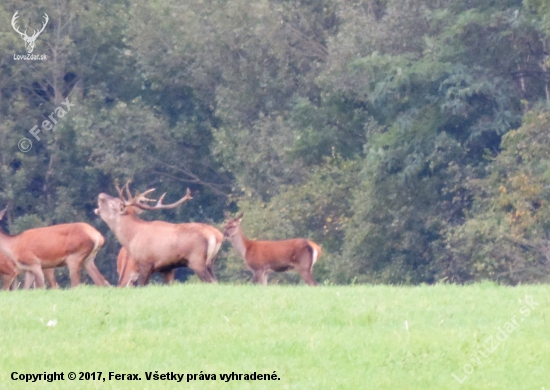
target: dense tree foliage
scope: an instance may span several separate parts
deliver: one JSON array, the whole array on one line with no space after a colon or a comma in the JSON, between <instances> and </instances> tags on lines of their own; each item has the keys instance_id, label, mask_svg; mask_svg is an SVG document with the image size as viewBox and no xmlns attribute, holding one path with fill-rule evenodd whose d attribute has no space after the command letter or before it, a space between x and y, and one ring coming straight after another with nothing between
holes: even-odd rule
<instances>
[{"instance_id":1,"label":"dense tree foliage","mask_svg":"<svg viewBox=\"0 0 550 390\"><path fill-rule=\"evenodd\" d=\"M0 37L0 205L10 206L3 228L15 234L27 228L65 222L88 221L104 233L108 241L98 258L99 267L112 282L116 279L114 262L120 244L93 212L99 192L114 193L114 181L131 179L134 190L154 187L175 199L190 187L195 198L177 210L145 214L143 218L207 222L221 227L226 213L245 210L244 232L254 238L279 239L302 236L322 244L324 253L314 271L316 279L330 283L433 283L444 280L461 283L487 278L507 283L547 281L550 270L550 239L547 233L550 215L550 6L543 0L464 1L450 0L290 0L260 1L229 0L73 2L46 0L35 2L16 0L0 6L0 15L5 27ZM250 279L241 259L227 244L219 256L216 273L224 280L239 282ZM35 43L34 55L47 55L47 60L17 60L25 51L23 39L8 25L17 10L22 31L37 29L47 12L50 21ZM73 105L50 131L41 124L68 99ZM295 274L275 275L277 283L296 283L300 279ZM33 142L30 151L20 151L22 137ZM39 141L28 131L37 125Z\"/></svg>"}]
</instances>

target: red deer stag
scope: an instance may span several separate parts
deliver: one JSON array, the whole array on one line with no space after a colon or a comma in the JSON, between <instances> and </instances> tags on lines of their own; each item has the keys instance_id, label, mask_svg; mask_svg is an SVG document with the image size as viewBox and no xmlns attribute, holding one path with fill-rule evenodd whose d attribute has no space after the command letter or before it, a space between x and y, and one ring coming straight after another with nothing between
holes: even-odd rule
<instances>
[{"instance_id":1,"label":"red deer stag","mask_svg":"<svg viewBox=\"0 0 550 390\"><path fill-rule=\"evenodd\" d=\"M256 283L267 284L267 274L269 271L282 272L292 269L296 270L308 285L317 285L311 274L312 268L318 258L321 254L321 247L312 241L301 238L279 241L258 241L250 240L244 236L240 225L244 214L243 212L235 218L228 221L225 226L224 234L243 258L248 268L253 272L254 280Z\"/></svg>"},{"instance_id":2,"label":"red deer stag","mask_svg":"<svg viewBox=\"0 0 550 390\"><path fill-rule=\"evenodd\" d=\"M213 261L223 241L223 236L216 228L200 223L190 223L174 224L162 221L144 221L136 216L145 210L171 209L177 207L192 198L189 189L184 197L172 204L163 205L164 193L159 199L155 206L150 206L144 202L155 202L146 196L155 190L150 189L141 194L137 192L133 198L129 189L129 181L122 189L115 185L119 194L118 198L102 193L98 197L98 207L94 212L104 220L131 257L129 263L135 262L133 269L138 271L138 285L142 286L146 284L153 272L160 272L173 278L170 274L176 267L190 267L203 282L217 282L212 270ZM124 282L119 278L119 283L129 284L131 279L136 277L126 270Z\"/></svg>"},{"instance_id":3,"label":"red deer stag","mask_svg":"<svg viewBox=\"0 0 550 390\"><path fill-rule=\"evenodd\" d=\"M84 223L71 223L27 230L13 237L0 230L0 251L13 261L19 271L27 271L32 274L27 285L27 280L24 287L28 288L34 279L38 288L45 287L43 270L52 269L51 271L46 271L46 275L51 274L50 284L54 283L53 268L68 265L72 288L80 284L80 272L82 264L96 285L110 286L107 281L95 266L94 259L98 251L104 243L104 238L98 231L88 224ZM8 207L0 212L0 220L2 219Z\"/></svg>"}]
</instances>

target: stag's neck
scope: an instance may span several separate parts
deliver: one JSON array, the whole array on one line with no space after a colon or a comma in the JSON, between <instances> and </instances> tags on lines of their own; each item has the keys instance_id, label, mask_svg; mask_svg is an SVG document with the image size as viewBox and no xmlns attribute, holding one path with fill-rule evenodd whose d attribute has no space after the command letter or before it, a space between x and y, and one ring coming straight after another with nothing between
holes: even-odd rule
<instances>
[{"instance_id":1,"label":"stag's neck","mask_svg":"<svg viewBox=\"0 0 550 390\"><path fill-rule=\"evenodd\" d=\"M251 241L244 235L240 226L239 226L238 230L238 234L235 235L230 238L230 240L235 249L236 249L243 258L246 258L247 247L248 248Z\"/></svg>"},{"instance_id":2,"label":"stag's neck","mask_svg":"<svg viewBox=\"0 0 550 390\"><path fill-rule=\"evenodd\" d=\"M132 214L128 214L120 217L120 220L118 224L112 228L112 230L122 246L127 247L132 240L138 230L140 225L146 223L146 222Z\"/></svg>"}]
</instances>

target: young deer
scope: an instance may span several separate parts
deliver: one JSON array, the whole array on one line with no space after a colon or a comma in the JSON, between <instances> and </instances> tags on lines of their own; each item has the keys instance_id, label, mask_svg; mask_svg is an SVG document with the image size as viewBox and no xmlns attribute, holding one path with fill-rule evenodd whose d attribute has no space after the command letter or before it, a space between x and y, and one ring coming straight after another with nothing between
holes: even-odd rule
<instances>
[{"instance_id":1,"label":"young deer","mask_svg":"<svg viewBox=\"0 0 550 390\"><path fill-rule=\"evenodd\" d=\"M321 247L312 241L301 238L279 241L253 241L245 237L240 226L244 213L242 213L235 218L228 221L225 226L224 234L243 258L248 268L253 272L254 280L256 283L267 284L267 274L269 271L282 272L292 269L296 270L308 285L317 285L311 274L312 268L315 263L321 254Z\"/></svg>"}]
</instances>

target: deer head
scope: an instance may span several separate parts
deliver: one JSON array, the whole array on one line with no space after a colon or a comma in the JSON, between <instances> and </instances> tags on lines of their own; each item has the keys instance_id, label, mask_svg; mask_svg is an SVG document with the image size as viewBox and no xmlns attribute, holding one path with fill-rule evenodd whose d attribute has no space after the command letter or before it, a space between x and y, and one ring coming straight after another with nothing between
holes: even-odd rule
<instances>
[{"instance_id":1,"label":"deer head","mask_svg":"<svg viewBox=\"0 0 550 390\"><path fill-rule=\"evenodd\" d=\"M27 53L32 53L34 49L36 39L45 28L49 20L49 18L47 14L44 15L44 20L42 28L38 31L33 29L33 35L29 37L26 33L27 29L23 32L19 31L19 27L16 22L19 17L18 15L18 11L16 11L12 19L11 24L15 31L20 34L23 39L24 39Z\"/></svg>"},{"instance_id":2,"label":"deer head","mask_svg":"<svg viewBox=\"0 0 550 390\"><path fill-rule=\"evenodd\" d=\"M226 224L224 230L224 238L230 238L234 236L239 233L239 230L240 224L244 215L244 212L241 212L236 218L232 219L229 220Z\"/></svg>"},{"instance_id":3,"label":"deer head","mask_svg":"<svg viewBox=\"0 0 550 390\"><path fill-rule=\"evenodd\" d=\"M156 189L149 189L142 193L136 192L136 196L132 196L129 187L129 180L124 187L120 188L117 181L115 185L119 195L118 198L102 193L98 197L98 208L93 211L98 215L110 226L114 225L121 216L129 214L140 213L145 210L151 210L170 209L178 207L186 201L192 199L190 191L188 188L186 195L176 202L169 204L163 204L163 200L166 194L165 192L157 201L146 197ZM158 202L153 207L144 202L154 202Z\"/></svg>"}]
</instances>

